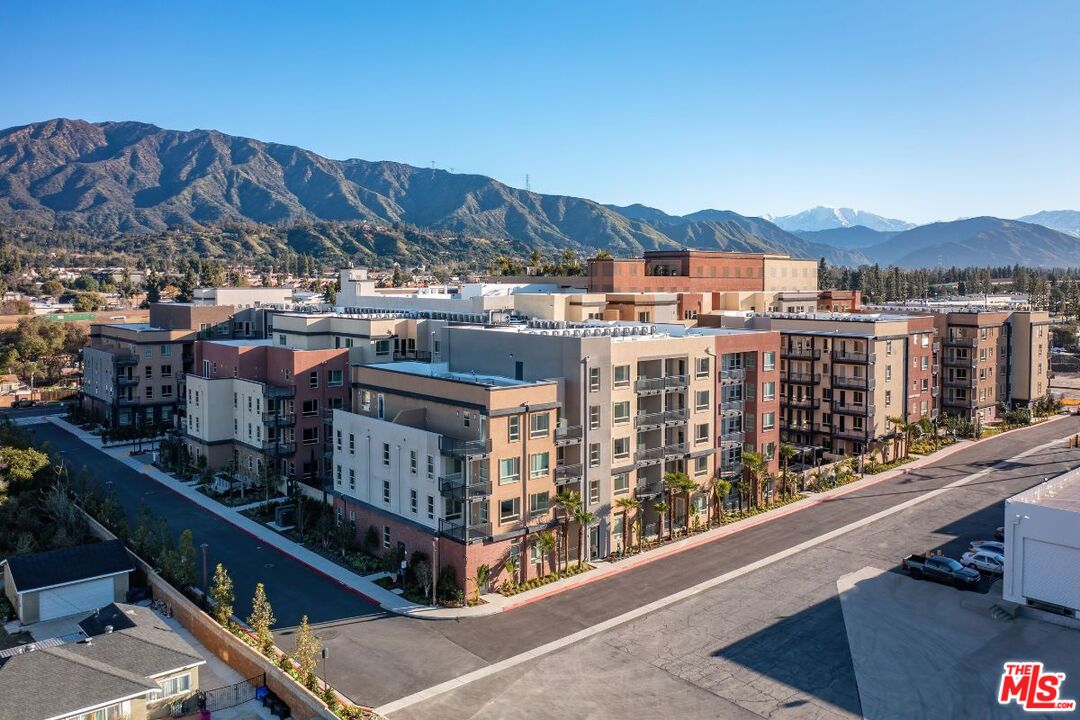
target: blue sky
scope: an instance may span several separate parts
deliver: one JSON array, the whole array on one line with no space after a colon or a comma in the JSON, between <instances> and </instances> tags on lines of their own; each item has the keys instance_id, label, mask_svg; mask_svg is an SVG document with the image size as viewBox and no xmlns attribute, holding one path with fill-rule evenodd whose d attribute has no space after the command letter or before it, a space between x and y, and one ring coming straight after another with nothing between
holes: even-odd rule
<instances>
[{"instance_id":1,"label":"blue sky","mask_svg":"<svg viewBox=\"0 0 1080 720\"><path fill-rule=\"evenodd\" d=\"M219 2L214 3L56 2L4 3L0 10L0 68L3 72L0 128L55 117L141 120L176 129L206 128L302 146L333 158L385 159L490 175L517 187L530 175L532 189L622 204L640 202L679 214L711 206L751 214L794 212L817 204L849 206L919 222L983 214L1013 217L1043 209L1080 208L1080 2L674 2L412 3L380 2Z\"/></svg>"}]
</instances>

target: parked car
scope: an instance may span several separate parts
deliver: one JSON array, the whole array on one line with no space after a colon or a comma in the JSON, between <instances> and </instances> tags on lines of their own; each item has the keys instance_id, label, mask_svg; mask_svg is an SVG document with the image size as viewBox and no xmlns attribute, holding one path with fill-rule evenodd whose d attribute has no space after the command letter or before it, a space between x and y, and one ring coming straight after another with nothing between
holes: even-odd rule
<instances>
[{"instance_id":1,"label":"parked car","mask_svg":"<svg viewBox=\"0 0 1080 720\"><path fill-rule=\"evenodd\" d=\"M912 578L918 579L926 578L961 588L977 586L981 578L980 573L976 570L963 566L958 560L939 555L929 556L913 554L902 559L902 566Z\"/></svg>"},{"instance_id":2,"label":"parked car","mask_svg":"<svg viewBox=\"0 0 1080 720\"><path fill-rule=\"evenodd\" d=\"M994 539L1000 542L1004 542L1004 527L997 527L994 533Z\"/></svg>"},{"instance_id":3,"label":"parked car","mask_svg":"<svg viewBox=\"0 0 1080 720\"><path fill-rule=\"evenodd\" d=\"M963 555L960 560L961 564L968 568L974 569L982 573L997 575L1003 574L1005 561L1003 555L987 550L980 549L969 551Z\"/></svg>"},{"instance_id":4,"label":"parked car","mask_svg":"<svg viewBox=\"0 0 1080 720\"><path fill-rule=\"evenodd\" d=\"M22 408L27 408L32 407L36 405L36 401L28 398L20 398L13 401L11 407L15 409Z\"/></svg>"},{"instance_id":5,"label":"parked car","mask_svg":"<svg viewBox=\"0 0 1080 720\"><path fill-rule=\"evenodd\" d=\"M985 551L990 552L1004 556L1005 552L1005 546L1003 542L999 541L978 540L970 543L969 550L974 551Z\"/></svg>"}]
</instances>

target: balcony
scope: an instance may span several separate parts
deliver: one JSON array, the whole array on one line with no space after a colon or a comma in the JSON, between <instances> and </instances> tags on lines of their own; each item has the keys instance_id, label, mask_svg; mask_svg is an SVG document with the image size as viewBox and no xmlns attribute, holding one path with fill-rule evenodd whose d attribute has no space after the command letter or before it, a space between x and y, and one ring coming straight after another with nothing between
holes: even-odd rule
<instances>
[{"instance_id":1,"label":"balcony","mask_svg":"<svg viewBox=\"0 0 1080 720\"><path fill-rule=\"evenodd\" d=\"M284 441L267 440L262 443L263 451L272 455L281 456L290 456L296 453L296 442Z\"/></svg>"},{"instance_id":2,"label":"balcony","mask_svg":"<svg viewBox=\"0 0 1080 720\"><path fill-rule=\"evenodd\" d=\"M875 358L874 353L858 352L843 350L833 350L831 356L834 363L870 364L874 362Z\"/></svg>"},{"instance_id":3,"label":"balcony","mask_svg":"<svg viewBox=\"0 0 1080 720\"><path fill-rule=\"evenodd\" d=\"M137 396L132 396L128 397L118 397L117 401L120 406L134 406L139 404L140 400Z\"/></svg>"},{"instance_id":4,"label":"balcony","mask_svg":"<svg viewBox=\"0 0 1080 720\"><path fill-rule=\"evenodd\" d=\"M125 353L126 354L113 354L113 360L115 366L133 366L138 364L139 360L138 355Z\"/></svg>"},{"instance_id":5,"label":"balcony","mask_svg":"<svg viewBox=\"0 0 1080 720\"><path fill-rule=\"evenodd\" d=\"M392 356L395 362L402 361L431 362L431 351L422 351L414 350L412 351L405 351L403 352L395 351Z\"/></svg>"},{"instance_id":6,"label":"balcony","mask_svg":"<svg viewBox=\"0 0 1080 720\"><path fill-rule=\"evenodd\" d=\"M973 348L978 346L978 338L972 337L961 337L946 337L943 342L944 346L959 347L968 347Z\"/></svg>"},{"instance_id":7,"label":"balcony","mask_svg":"<svg viewBox=\"0 0 1080 720\"><path fill-rule=\"evenodd\" d=\"M931 396L935 398L939 396L939 388L935 386L931 388Z\"/></svg>"},{"instance_id":8,"label":"balcony","mask_svg":"<svg viewBox=\"0 0 1080 720\"><path fill-rule=\"evenodd\" d=\"M641 450L635 453L634 458L635 463L651 463L658 462L683 456L687 453L687 447L685 443L674 443L663 446Z\"/></svg>"},{"instance_id":9,"label":"balcony","mask_svg":"<svg viewBox=\"0 0 1080 720\"><path fill-rule=\"evenodd\" d=\"M969 357L963 357L947 355L942 360L942 364L945 366L960 367L977 367L977 358L973 356Z\"/></svg>"},{"instance_id":10,"label":"balcony","mask_svg":"<svg viewBox=\"0 0 1080 720\"><path fill-rule=\"evenodd\" d=\"M583 474L583 467L581 463L558 465L555 470L555 484L560 485L578 483L582 480Z\"/></svg>"},{"instance_id":11,"label":"balcony","mask_svg":"<svg viewBox=\"0 0 1080 720\"><path fill-rule=\"evenodd\" d=\"M735 444L742 445L744 440L745 435L742 430L722 430L721 435L721 444L725 444L730 445Z\"/></svg>"},{"instance_id":12,"label":"balcony","mask_svg":"<svg viewBox=\"0 0 1080 720\"><path fill-rule=\"evenodd\" d=\"M485 455L491 452L492 444L491 438L475 440L465 440L444 436L440 436L440 452L444 455L455 457L463 457L480 456Z\"/></svg>"},{"instance_id":13,"label":"balcony","mask_svg":"<svg viewBox=\"0 0 1080 720\"><path fill-rule=\"evenodd\" d=\"M450 475L440 477L439 482L440 493L449 495L463 495L469 498L490 496L492 489L491 481L481 478L472 478L466 485L463 473L455 473Z\"/></svg>"},{"instance_id":14,"label":"balcony","mask_svg":"<svg viewBox=\"0 0 1080 720\"><path fill-rule=\"evenodd\" d=\"M978 401L974 398L967 397L959 398L946 394L941 400L942 406L949 407L957 407L969 409L974 409L978 407Z\"/></svg>"},{"instance_id":15,"label":"balcony","mask_svg":"<svg viewBox=\"0 0 1080 720\"><path fill-rule=\"evenodd\" d=\"M439 524L439 530L440 534L450 538L464 542L470 539L487 537L491 535L491 522L471 522L467 524L462 520L452 520L440 519Z\"/></svg>"},{"instance_id":16,"label":"balcony","mask_svg":"<svg viewBox=\"0 0 1080 720\"><path fill-rule=\"evenodd\" d=\"M859 404L846 404L832 403L831 408L831 412L835 414L853 415L860 416L869 416L874 414L875 409L873 405Z\"/></svg>"},{"instance_id":17,"label":"balcony","mask_svg":"<svg viewBox=\"0 0 1080 720\"><path fill-rule=\"evenodd\" d=\"M635 392L639 394L656 394L664 391L665 378L643 378L637 380L634 385Z\"/></svg>"},{"instance_id":18,"label":"balcony","mask_svg":"<svg viewBox=\"0 0 1080 720\"><path fill-rule=\"evenodd\" d=\"M783 376L783 381L790 384L813 385L819 384L821 376L817 373L811 373L795 372L788 370Z\"/></svg>"},{"instance_id":19,"label":"balcony","mask_svg":"<svg viewBox=\"0 0 1080 720\"><path fill-rule=\"evenodd\" d=\"M295 425L295 414L291 413L282 414L263 412L262 417L263 424L270 427L283 427Z\"/></svg>"},{"instance_id":20,"label":"balcony","mask_svg":"<svg viewBox=\"0 0 1080 720\"><path fill-rule=\"evenodd\" d=\"M664 490L662 481L654 481L653 482L643 483L639 484L635 489L635 497L639 500L654 499L660 497Z\"/></svg>"},{"instance_id":21,"label":"balcony","mask_svg":"<svg viewBox=\"0 0 1080 720\"><path fill-rule=\"evenodd\" d=\"M655 429L663 426L665 422L666 412L655 412L653 413L641 413L635 416L634 421L634 426L640 430Z\"/></svg>"},{"instance_id":22,"label":"balcony","mask_svg":"<svg viewBox=\"0 0 1080 720\"><path fill-rule=\"evenodd\" d=\"M726 479L737 478L741 476L743 472L743 463L721 463L719 470L719 476Z\"/></svg>"},{"instance_id":23,"label":"balcony","mask_svg":"<svg viewBox=\"0 0 1080 720\"><path fill-rule=\"evenodd\" d=\"M689 415L688 409L684 408L679 409L664 411L664 423L669 426L683 424L687 422Z\"/></svg>"},{"instance_id":24,"label":"balcony","mask_svg":"<svg viewBox=\"0 0 1080 720\"><path fill-rule=\"evenodd\" d=\"M835 388L844 388L868 391L875 389L875 383L874 379L866 376L861 376L838 375L832 377L832 386Z\"/></svg>"},{"instance_id":25,"label":"balcony","mask_svg":"<svg viewBox=\"0 0 1080 720\"><path fill-rule=\"evenodd\" d=\"M137 385L139 382L139 377L135 376L117 376L116 381L117 385L121 387L128 387Z\"/></svg>"},{"instance_id":26,"label":"balcony","mask_svg":"<svg viewBox=\"0 0 1080 720\"><path fill-rule=\"evenodd\" d=\"M868 438L866 428L848 428L842 429L833 427L831 433L834 438L845 439L863 442L867 442Z\"/></svg>"},{"instance_id":27,"label":"balcony","mask_svg":"<svg viewBox=\"0 0 1080 720\"><path fill-rule=\"evenodd\" d=\"M936 353L940 352L941 348L941 343L940 341L936 341L932 343L932 352Z\"/></svg>"},{"instance_id":28,"label":"balcony","mask_svg":"<svg viewBox=\"0 0 1080 720\"><path fill-rule=\"evenodd\" d=\"M684 390L688 387L689 379L688 375L672 375L664 378L664 392L675 392Z\"/></svg>"},{"instance_id":29,"label":"balcony","mask_svg":"<svg viewBox=\"0 0 1080 720\"><path fill-rule=\"evenodd\" d=\"M786 359L809 360L818 360L820 357L820 349L812 348L790 347L781 349L781 357Z\"/></svg>"},{"instance_id":30,"label":"balcony","mask_svg":"<svg viewBox=\"0 0 1080 720\"><path fill-rule=\"evenodd\" d=\"M582 426L568 426L563 423L558 423L555 432L554 442L557 447L564 447L579 444L582 440Z\"/></svg>"},{"instance_id":31,"label":"balcony","mask_svg":"<svg viewBox=\"0 0 1080 720\"><path fill-rule=\"evenodd\" d=\"M720 372L720 377L723 382L730 382L743 381L745 377L745 368L732 368L730 369L722 369Z\"/></svg>"},{"instance_id":32,"label":"balcony","mask_svg":"<svg viewBox=\"0 0 1080 720\"><path fill-rule=\"evenodd\" d=\"M732 399L725 399L721 398L720 409L721 413L741 413L744 409L744 398Z\"/></svg>"},{"instance_id":33,"label":"balcony","mask_svg":"<svg viewBox=\"0 0 1080 720\"><path fill-rule=\"evenodd\" d=\"M795 408L818 409L820 405L819 398L808 396L785 396L781 398L781 404Z\"/></svg>"},{"instance_id":34,"label":"balcony","mask_svg":"<svg viewBox=\"0 0 1080 720\"><path fill-rule=\"evenodd\" d=\"M273 399L286 399L295 397L295 386L286 386L264 385L264 393L265 397Z\"/></svg>"},{"instance_id":35,"label":"balcony","mask_svg":"<svg viewBox=\"0 0 1080 720\"><path fill-rule=\"evenodd\" d=\"M946 387L963 388L971 388L975 386L976 382L974 377L944 377L942 380L942 385Z\"/></svg>"}]
</instances>

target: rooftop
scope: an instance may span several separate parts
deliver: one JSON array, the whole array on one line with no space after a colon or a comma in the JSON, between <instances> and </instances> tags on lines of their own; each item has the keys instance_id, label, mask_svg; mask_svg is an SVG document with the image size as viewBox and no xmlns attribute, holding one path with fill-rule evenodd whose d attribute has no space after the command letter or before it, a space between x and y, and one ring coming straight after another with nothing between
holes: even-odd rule
<instances>
[{"instance_id":1,"label":"rooftop","mask_svg":"<svg viewBox=\"0 0 1080 720\"><path fill-rule=\"evenodd\" d=\"M103 325L106 327L129 330L137 332L162 332L167 329L146 323L112 323Z\"/></svg>"},{"instance_id":2,"label":"rooftop","mask_svg":"<svg viewBox=\"0 0 1080 720\"><path fill-rule=\"evenodd\" d=\"M779 312L765 312L763 313L754 313L753 316L781 319L816 321L857 323L890 322L906 321L912 317L908 314L890 313L847 313L825 312L801 313Z\"/></svg>"},{"instance_id":3,"label":"rooftop","mask_svg":"<svg viewBox=\"0 0 1080 720\"><path fill-rule=\"evenodd\" d=\"M550 381L539 381L519 380L511 377L470 372L450 371L447 363L426 363L409 361L369 364L362 367L384 371L395 372L490 387L515 387L533 385Z\"/></svg>"},{"instance_id":4,"label":"rooftop","mask_svg":"<svg viewBox=\"0 0 1080 720\"><path fill-rule=\"evenodd\" d=\"M271 339L244 339L226 340L208 340L204 342L225 346L236 347L248 347L269 346L274 344Z\"/></svg>"},{"instance_id":5,"label":"rooftop","mask_svg":"<svg viewBox=\"0 0 1080 720\"><path fill-rule=\"evenodd\" d=\"M1080 513L1080 468L1077 468L1042 483L1009 499L1012 501L1038 505Z\"/></svg>"},{"instance_id":6,"label":"rooftop","mask_svg":"<svg viewBox=\"0 0 1080 720\"><path fill-rule=\"evenodd\" d=\"M133 571L134 567L122 542L117 539L48 551L14 556L7 559L9 571L19 592L23 592L73 583L82 580Z\"/></svg>"}]
</instances>

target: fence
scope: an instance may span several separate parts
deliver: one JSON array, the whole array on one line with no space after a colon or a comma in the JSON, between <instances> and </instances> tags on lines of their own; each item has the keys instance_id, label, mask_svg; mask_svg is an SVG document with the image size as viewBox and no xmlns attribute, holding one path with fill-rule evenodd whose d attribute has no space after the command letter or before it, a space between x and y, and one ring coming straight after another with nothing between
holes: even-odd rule
<instances>
[{"instance_id":1,"label":"fence","mask_svg":"<svg viewBox=\"0 0 1080 720\"><path fill-rule=\"evenodd\" d=\"M230 708L255 699L257 689L265 684L265 674L260 674L235 684L205 691L201 690L194 695L173 705L172 712L174 717L192 714L203 708L210 711L216 711Z\"/></svg>"}]
</instances>

